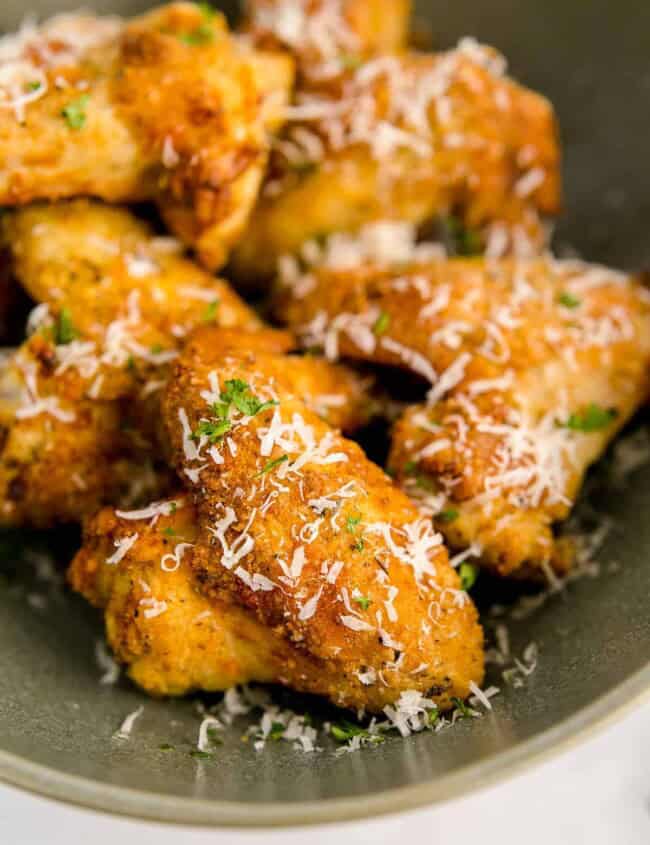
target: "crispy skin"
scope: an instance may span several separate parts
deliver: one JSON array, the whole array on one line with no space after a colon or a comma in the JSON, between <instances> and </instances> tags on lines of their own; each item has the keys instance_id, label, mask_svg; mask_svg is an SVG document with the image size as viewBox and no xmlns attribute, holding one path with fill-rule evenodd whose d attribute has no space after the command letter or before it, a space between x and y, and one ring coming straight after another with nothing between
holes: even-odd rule
<instances>
[{"instance_id":1,"label":"crispy skin","mask_svg":"<svg viewBox=\"0 0 650 845\"><path fill-rule=\"evenodd\" d=\"M92 394L105 399L136 393L153 378L160 379L160 371L191 330L207 321L225 327L258 328L262 322L224 280L216 278L183 255L181 245L168 238L157 238L149 227L126 210L83 199L53 204L39 203L4 215L1 225L2 238L10 253L16 278L37 302L47 304L54 316L66 310L81 340L95 344L84 367L65 368L88 386L101 377L101 384Z\"/></svg>"},{"instance_id":2,"label":"crispy skin","mask_svg":"<svg viewBox=\"0 0 650 845\"><path fill-rule=\"evenodd\" d=\"M265 188L233 260L235 271L244 279L271 275L280 255L298 252L303 243L339 231L355 231L371 221L402 220L418 225L451 213L481 236L491 253L537 251L547 243L543 219L556 214L560 206L560 159L554 111L547 100L502 76L499 56L467 43L451 53L384 56L332 80L328 87L302 92L282 140L276 144Z\"/></svg>"},{"instance_id":3,"label":"crispy skin","mask_svg":"<svg viewBox=\"0 0 650 845\"><path fill-rule=\"evenodd\" d=\"M208 359L203 354L207 342L187 345L165 395L163 411L172 444L174 465L195 496L200 531L191 561L195 580L206 597L227 595L319 667L308 676L288 668L283 682L295 688L325 695L338 704L378 710L410 688L431 694L442 707L449 707L453 696L465 696L470 681L480 682L482 675L482 635L471 599L459 589L459 579L448 563L444 546L408 499L359 449L328 426L293 392L290 378L291 358L253 349L245 335L213 331ZM221 439L213 438L212 452L205 436L197 444L189 432L204 429L214 412L204 394L230 382L242 388L242 382L260 400L280 403L250 417L230 409L231 430ZM267 433L265 446L259 438Z\"/></svg>"},{"instance_id":4,"label":"crispy skin","mask_svg":"<svg viewBox=\"0 0 650 845\"><path fill-rule=\"evenodd\" d=\"M4 215L1 234L11 253L14 273L32 296L49 309L41 316L40 327L7 362L3 368L0 404L0 520L3 524L48 526L60 522L77 521L103 504L152 497L168 488L169 471L160 464L159 395L169 362L188 332L208 319L219 325L256 329L262 323L223 280L217 279L169 247L168 239L159 239L129 212L82 199L54 205L38 204ZM56 338L63 315L75 338ZM284 346L290 342L286 334L278 332Z\"/></svg>"},{"instance_id":5,"label":"crispy skin","mask_svg":"<svg viewBox=\"0 0 650 845\"><path fill-rule=\"evenodd\" d=\"M21 88L37 80L43 93L16 115L10 108L0 108L0 205L24 204L39 199L58 199L87 194L114 202L154 199L171 229L196 250L202 262L212 269L223 264L234 241L239 237L256 198L267 159L267 129L278 125L278 106L287 98L293 77L289 58L265 53L249 61L247 50L230 35L221 14L207 15L190 2L167 5L123 25L113 19L68 17L68 26L44 27L24 48L10 69ZM81 125L72 118L63 110L81 108ZM81 26L87 38L79 40L76 30Z\"/></svg>"},{"instance_id":6,"label":"crispy skin","mask_svg":"<svg viewBox=\"0 0 650 845\"><path fill-rule=\"evenodd\" d=\"M286 0L249 0L246 5L246 15L242 30L251 37L256 46L286 49L295 57L298 73L298 83L301 87L317 84L372 56L404 49L408 38L411 9L411 0L299 0L294 5L294 17L287 23Z\"/></svg>"},{"instance_id":7,"label":"crispy skin","mask_svg":"<svg viewBox=\"0 0 650 845\"><path fill-rule=\"evenodd\" d=\"M194 586L189 561L191 548L180 549L178 569L172 557L181 543L194 543L197 533L194 510L190 503L177 496L178 510L157 519L136 520L121 518L111 509L104 509L85 525L83 547L72 562L68 574L71 586L95 606L104 611L107 638L117 660L127 666L131 679L151 695L183 695L196 690L221 691L239 683L277 680L284 665L304 662L300 656L292 654L285 643L238 606L217 598L208 600ZM119 542L138 534L138 539L117 564L107 563ZM164 558L168 571L161 567Z\"/></svg>"},{"instance_id":8,"label":"crispy skin","mask_svg":"<svg viewBox=\"0 0 650 845\"><path fill-rule=\"evenodd\" d=\"M94 512L105 502L135 503L161 495L169 484L170 474L164 467L154 464L152 447L127 428L128 410L117 402L85 399L74 392L68 394L65 384L51 375L47 360L34 357L35 344L3 360L0 366L0 525L26 525L45 528L61 522L76 522L83 516ZM41 401L41 410L34 408L35 393Z\"/></svg>"},{"instance_id":9,"label":"crispy skin","mask_svg":"<svg viewBox=\"0 0 650 845\"><path fill-rule=\"evenodd\" d=\"M650 305L647 292L635 280L597 266L548 259L491 261L457 259L403 267L398 271L368 266L350 272L314 271L312 290L300 299L286 290L277 307L294 329L302 330L305 345L323 344L332 357L341 356L408 368L434 383L428 403L408 410L395 428L390 466L409 493L444 513L437 525L453 548L464 548L475 542L481 546L483 563L501 574L528 574L550 562L561 572L570 564L565 543L553 539L552 524L566 518L587 470L647 396L650 367ZM571 419L577 428L592 404L600 409L601 424L588 433L565 427ZM608 409L616 411L615 418L607 419Z\"/></svg>"}]
</instances>

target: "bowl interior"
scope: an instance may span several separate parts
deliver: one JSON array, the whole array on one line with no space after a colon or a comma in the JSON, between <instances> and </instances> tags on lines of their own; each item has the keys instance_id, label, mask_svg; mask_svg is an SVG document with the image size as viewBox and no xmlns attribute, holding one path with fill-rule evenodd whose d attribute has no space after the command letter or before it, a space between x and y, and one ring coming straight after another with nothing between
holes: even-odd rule
<instances>
[{"instance_id":1,"label":"bowl interior","mask_svg":"<svg viewBox=\"0 0 650 845\"><path fill-rule=\"evenodd\" d=\"M534 641L539 648L539 667L522 688L506 688L488 717L460 723L452 730L387 740L383 745L354 754L337 755L328 743L321 753L304 754L283 743L270 743L260 755L241 738L246 723L234 723L213 761L193 758L199 722L195 701L149 701L127 682L102 686L94 648L102 633L96 613L62 588L42 560L43 549L64 557L75 544L74 532L61 536L8 534L0 538L0 606L3 633L0 642L0 776L47 793L109 809L180 821L253 823L335 818L398 808L469 789L514 760L587 726L597 713L584 708L608 695L607 706L620 707L638 686L650 653L650 565L650 476L641 468L623 484L613 485L606 462L593 474L589 502L612 523L599 557L600 575L575 582L524 620L509 622L514 655ZM615 6L605 0L582 4L556 0L495 0L487 5L465 0L452 3L418 2L416 14L437 48L448 46L467 33L496 45L510 57L513 75L548 95L558 108L565 149L566 212L556 231L558 249L575 249L587 258L639 270L650 257L650 245L644 231L650 202L650 172L645 158L650 112L641 106L650 91L650 7L623 0ZM15 28L25 10L24 3L5 0L0 11L0 30ZM33 0L29 10L42 15L77 7L75 0ZM119 0L88 3L98 10L127 14L149 5ZM126 715L145 705L128 742L113 737ZM299 705L319 709L318 703L301 701Z\"/></svg>"}]
</instances>

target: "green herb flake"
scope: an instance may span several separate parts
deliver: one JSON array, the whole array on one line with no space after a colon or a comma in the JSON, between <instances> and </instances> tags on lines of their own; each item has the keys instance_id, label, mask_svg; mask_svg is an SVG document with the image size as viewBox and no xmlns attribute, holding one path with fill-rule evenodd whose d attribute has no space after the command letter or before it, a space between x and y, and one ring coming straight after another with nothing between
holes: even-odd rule
<instances>
[{"instance_id":1,"label":"green herb flake","mask_svg":"<svg viewBox=\"0 0 650 845\"><path fill-rule=\"evenodd\" d=\"M165 536L172 537L176 536L177 532L171 527L165 527L162 532Z\"/></svg>"},{"instance_id":2,"label":"green herb flake","mask_svg":"<svg viewBox=\"0 0 650 845\"><path fill-rule=\"evenodd\" d=\"M75 130L80 130L85 125L86 119L86 114L85 110L89 101L89 95L84 94L76 99L69 102L61 111L61 115L65 120L69 128Z\"/></svg>"},{"instance_id":3,"label":"green herb flake","mask_svg":"<svg viewBox=\"0 0 650 845\"><path fill-rule=\"evenodd\" d=\"M386 311L382 311L373 326L372 330L374 334L378 337L386 333L389 327L390 323L390 316Z\"/></svg>"},{"instance_id":4,"label":"green herb flake","mask_svg":"<svg viewBox=\"0 0 650 845\"><path fill-rule=\"evenodd\" d=\"M482 254L484 248L482 236L478 231L468 227L457 217L451 215L445 219L445 227L453 250L456 255L463 256L473 256Z\"/></svg>"},{"instance_id":5,"label":"green herb flake","mask_svg":"<svg viewBox=\"0 0 650 845\"><path fill-rule=\"evenodd\" d=\"M346 519L346 528L347 532L354 535L356 532L357 527L361 521L361 515L349 515Z\"/></svg>"},{"instance_id":6,"label":"green herb flake","mask_svg":"<svg viewBox=\"0 0 650 845\"><path fill-rule=\"evenodd\" d=\"M581 305L581 300L570 293L566 291L560 294L557 299L558 303L563 306L570 309L575 309Z\"/></svg>"},{"instance_id":7,"label":"green herb flake","mask_svg":"<svg viewBox=\"0 0 650 845\"><path fill-rule=\"evenodd\" d=\"M186 33L182 33L178 35L179 40L189 46L204 45L210 43L214 40L214 31L211 26L206 23L200 25L190 32Z\"/></svg>"},{"instance_id":8,"label":"green herb flake","mask_svg":"<svg viewBox=\"0 0 650 845\"><path fill-rule=\"evenodd\" d=\"M210 21L214 19L216 12L214 8L208 3L203 2L199 2L195 4L202 14L206 20Z\"/></svg>"},{"instance_id":9,"label":"green herb flake","mask_svg":"<svg viewBox=\"0 0 650 845\"><path fill-rule=\"evenodd\" d=\"M461 583L461 588L465 591L469 591L475 583L478 577L479 569L475 564L467 562L462 562L459 568L459 575Z\"/></svg>"},{"instance_id":10,"label":"green herb flake","mask_svg":"<svg viewBox=\"0 0 650 845\"><path fill-rule=\"evenodd\" d=\"M273 722L270 729L266 739L275 740L279 740L283 737L286 727L283 723L279 722Z\"/></svg>"},{"instance_id":11,"label":"green herb flake","mask_svg":"<svg viewBox=\"0 0 650 845\"><path fill-rule=\"evenodd\" d=\"M189 752L189 756L193 758L203 760L208 759L212 759L213 755L209 752L203 751L196 749L194 749Z\"/></svg>"},{"instance_id":12,"label":"green herb flake","mask_svg":"<svg viewBox=\"0 0 650 845\"><path fill-rule=\"evenodd\" d=\"M153 355L157 355L163 352L163 347L159 344L154 344L154 345L150 347L150 353Z\"/></svg>"},{"instance_id":13,"label":"green herb flake","mask_svg":"<svg viewBox=\"0 0 650 845\"><path fill-rule=\"evenodd\" d=\"M227 419L222 419L217 421L202 420L199 424L197 428L192 434L193 439L198 440L202 437L207 437L210 443L214 443L226 434L232 427L231 422Z\"/></svg>"},{"instance_id":14,"label":"green herb flake","mask_svg":"<svg viewBox=\"0 0 650 845\"><path fill-rule=\"evenodd\" d=\"M361 56L354 54L342 54L339 58L339 62L344 70L355 71L364 64L364 60Z\"/></svg>"},{"instance_id":15,"label":"green herb flake","mask_svg":"<svg viewBox=\"0 0 650 845\"><path fill-rule=\"evenodd\" d=\"M384 741L384 737L376 734L372 734L366 729L345 719L330 725L330 735L339 743L345 743L357 736L361 737L366 742L377 744Z\"/></svg>"},{"instance_id":16,"label":"green herb flake","mask_svg":"<svg viewBox=\"0 0 650 845\"><path fill-rule=\"evenodd\" d=\"M69 310L64 307L59 314L54 327L55 341L56 345L66 345L70 343L78 337L78 332L73 324Z\"/></svg>"},{"instance_id":17,"label":"green herb flake","mask_svg":"<svg viewBox=\"0 0 650 845\"><path fill-rule=\"evenodd\" d=\"M175 750L174 746L168 743L164 743L160 745L159 746L159 750L162 751L168 751Z\"/></svg>"},{"instance_id":18,"label":"green herb flake","mask_svg":"<svg viewBox=\"0 0 650 845\"><path fill-rule=\"evenodd\" d=\"M431 729L438 723L440 717L440 713L437 707L433 707L428 713L428 724Z\"/></svg>"},{"instance_id":19,"label":"green herb flake","mask_svg":"<svg viewBox=\"0 0 650 845\"><path fill-rule=\"evenodd\" d=\"M458 518L459 514L458 510L453 508L449 508L442 511L436 515L436 520L445 524L450 523L454 521Z\"/></svg>"},{"instance_id":20,"label":"green herb flake","mask_svg":"<svg viewBox=\"0 0 650 845\"><path fill-rule=\"evenodd\" d=\"M418 466L417 461L411 460L404 465L403 471L405 475L413 475L416 471Z\"/></svg>"},{"instance_id":21,"label":"green herb flake","mask_svg":"<svg viewBox=\"0 0 650 845\"><path fill-rule=\"evenodd\" d=\"M359 538L352 547L353 550L358 552L362 552L364 550L365 546L365 542L363 538Z\"/></svg>"},{"instance_id":22,"label":"green herb flake","mask_svg":"<svg viewBox=\"0 0 650 845\"><path fill-rule=\"evenodd\" d=\"M570 415L567 421L563 426L571 430L586 433L592 433L602 430L611 424L614 419L618 416L618 412L615 408L605 409L592 402L582 413L574 413Z\"/></svg>"},{"instance_id":23,"label":"green herb flake","mask_svg":"<svg viewBox=\"0 0 650 845\"><path fill-rule=\"evenodd\" d=\"M452 697L451 700L455 706L455 711L460 719L472 718L472 712L463 700L457 697Z\"/></svg>"},{"instance_id":24,"label":"green herb flake","mask_svg":"<svg viewBox=\"0 0 650 845\"><path fill-rule=\"evenodd\" d=\"M279 404L275 401L263 402L251 392L249 384L243 380L237 379L233 379L225 382L225 389L221 396L222 403L229 405L233 405L243 414L247 416L253 416Z\"/></svg>"},{"instance_id":25,"label":"green herb flake","mask_svg":"<svg viewBox=\"0 0 650 845\"><path fill-rule=\"evenodd\" d=\"M288 461L289 460L288 455L285 454L277 458L269 461L265 465L262 470L255 475L254 478L257 478L266 474L273 470L276 467Z\"/></svg>"},{"instance_id":26,"label":"green herb flake","mask_svg":"<svg viewBox=\"0 0 650 845\"><path fill-rule=\"evenodd\" d=\"M39 81L33 81L28 83L26 87L27 91L31 91L31 92L39 90L41 87L41 82Z\"/></svg>"},{"instance_id":27,"label":"green herb flake","mask_svg":"<svg viewBox=\"0 0 650 845\"><path fill-rule=\"evenodd\" d=\"M365 611L369 608L373 601L369 598L364 596L358 596L354 597L354 601L359 605L361 609Z\"/></svg>"},{"instance_id":28,"label":"green herb flake","mask_svg":"<svg viewBox=\"0 0 650 845\"><path fill-rule=\"evenodd\" d=\"M214 321L217 316L220 303L219 299L215 299L215 300L209 303L202 316L203 322L209 323Z\"/></svg>"}]
</instances>

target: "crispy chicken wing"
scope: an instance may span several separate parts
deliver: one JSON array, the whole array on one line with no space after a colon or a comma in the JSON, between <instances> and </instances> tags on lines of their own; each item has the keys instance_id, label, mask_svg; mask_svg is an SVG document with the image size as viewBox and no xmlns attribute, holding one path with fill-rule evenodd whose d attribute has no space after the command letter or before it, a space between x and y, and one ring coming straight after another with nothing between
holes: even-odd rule
<instances>
[{"instance_id":1,"label":"crispy chicken wing","mask_svg":"<svg viewBox=\"0 0 650 845\"><path fill-rule=\"evenodd\" d=\"M419 225L449 214L476 232L474 249L486 248L489 255L534 253L546 244L545 217L557 214L560 203L559 151L554 113L548 101L504 76L504 61L497 53L466 39L454 51L432 55L419 54L385 55L362 64L315 90L302 90L289 114L289 124L282 138L276 142L267 181L246 233L234 256L233 266L242 279L271 275L280 256L298 252L305 241L318 240L336 231L353 231L376 220L403 220Z\"/></svg>"},{"instance_id":2,"label":"crispy chicken wing","mask_svg":"<svg viewBox=\"0 0 650 845\"><path fill-rule=\"evenodd\" d=\"M456 259L415 263L397 270L367 265L353 270L316 269L285 290L277 307L308 346L322 345L330 358L349 357L407 368L432 383L426 404L409 409L395 428L390 467L407 491L438 515L437 525L453 548L475 547L485 564L502 574L527 574L550 563L561 571L570 564L565 543L554 541L552 524L566 518L588 468L647 396L650 367L650 300L647 290L631 278L595 265L549 259L485 261Z\"/></svg>"},{"instance_id":3,"label":"crispy chicken wing","mask_svg":"<svg viewBox=\"0 0 650 845\"><path fill-rule=\"evenodd\" d=\"M289 50L295 58L298 72L298 84L302 87L318 84L378 54L395 52L405 48L409 31L411 0L247 0L243 31L251 36L255 46Z\"/></svg>"},{"instance_id":4,"label":"crispy chicken wing","mask_svg":"<svg viewBox=\"0 0 650 845\"><path fill-rule=\"evenodd\" d=\"M58 199L87 194L111 201L155 200L170 228L195 250L210 269L221 265L244 226L257 195L267 159L267 127L275 127L292 83L291 59L280 54L260 53L250 57L251 50L230 35L222 15L190 2L167 5L125 24L117 19L80 15L56 17L37 31L23 31L16 36L13 51L6 45L0 70L0 205L18 205L38 199Z\"/></svg>"},{"instance_id":5,"label":"crispy chicken wing","mask_svg":"<svg viewBox=\"0 0 650 845\"><path fill-rule=\"evenodd\" d=\"M165 396L163 411L172 444L174 465L196 499L199 537L191 558L193 576L206 598L226 595L310 660L318 670L307 675L288 667L283 681L294 688L326 695L339 704L378 710L409 688L425 692L446 708L453 697L466 695L470 681L480 682L482 674L481 632L475 610L449 563L440 536L432 531L431 524L363 453L310 410L291 384L292 358L259 350L245 335L205 330L202 339L187 344Z\"/></svg>"}]
</instances>

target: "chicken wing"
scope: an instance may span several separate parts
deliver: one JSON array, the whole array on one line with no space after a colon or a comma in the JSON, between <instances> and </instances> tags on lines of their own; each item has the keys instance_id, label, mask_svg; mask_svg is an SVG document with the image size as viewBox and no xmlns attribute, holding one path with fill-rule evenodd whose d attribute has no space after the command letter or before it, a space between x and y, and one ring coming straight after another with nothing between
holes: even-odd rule
<instances>
[{"instance_id":1,"label":"chicken wing","mask_svg":"<svg viewBox=\"0 0 650 845\"><path fill-rule=\"evenodd\" d=\"M277 126L279 109L287 99L293 76L291 60L285 55L265 53L254 54L229 34L223 17L206 6L176 2L129 22L86 15L59 16L35 31L21 30L11 44L5 42L0 70L0 205L24 204L36 200L91 195L115 202L154 199L171 229L195 250L209 268L220 266L241 233L257 195L267 159L267 127Z\"/></svg>"},{"instance_id":2,"label":"chicken wing","mask_svg":"<svg viewBox=\"0 0 650 845\"><path fill-rule=\"evenodd\" d=\"M308 676L287 666L283 682L297 689L324 694L338 704L378 710L409 688L425 692L446 708L453 697L466 695L470 681L480 682L482 674L482 637L475 609L450 565L440 536L433 532L431 524L363 453L310 410L291 385L291 358L253 348L246 335L205 330L198 342L190 340L177 364L164 399L163 413L171 441L173 463L195 498L198 517L198 538L191 557L192 574L203 595L209 598L227 595L319 668Z\"/></svg>"},{"instance_id":3,"label":"chicken wing","mask_svg":"<svg viewBox=\"0 0 650 845\"><path fill-rule=\"evenodd\" d=\"M418 225L449 215L475 232L473 250L485 249L491 257L507 252L521 254L539 251L546 244L545 218L558 213L560 202L559 151L554 113L548 101L505 77L503 57L466 39L454 51L432 55L412 53L380 56L335 78L326 86L299 92L295 106L288 111L288 129L275 143L267 180L246 234L233 256L233 267L242 279L270 276L281 255L297 253L304 242L317 241L336 231L354 232L367 223L379 220L402 220Z\"/></svg>"},{"instance_id":4,"label":"chicken wing","mask_svg":"<svg viewBox=\"0 0 650 845\"><path fill-rule=\"evenodd\" d=\"M411 0L288 0L247 0L243 31L250 35L255 46L289 50L296 59L299 87L316 85L378 54L396 52L406 47L410 25Z\"/></svg>"},{"instance_id":5,"label":"chicken wing","mask_svg":"<svg viewBox=\"0 0 650 845\"><path fill-rule=\"evenodd\" d=\"M286 290L277 308L310 346L322 345L330 358L342 356L407 368L432 384L426 404L409 409L395 428L390 468L407 491L437 516L436 525L453 548L475 547L485 564L501 574L527 574L551 564L561 572L570 564L565 543L553 539L552 524L567 517L588 468L647 396L650 367L650 299L646 290L632 278L598 266L550 259L527 260L437 260L389 270L367 265L354 271L316 270Z\"/></svg>"}]
</instances>

